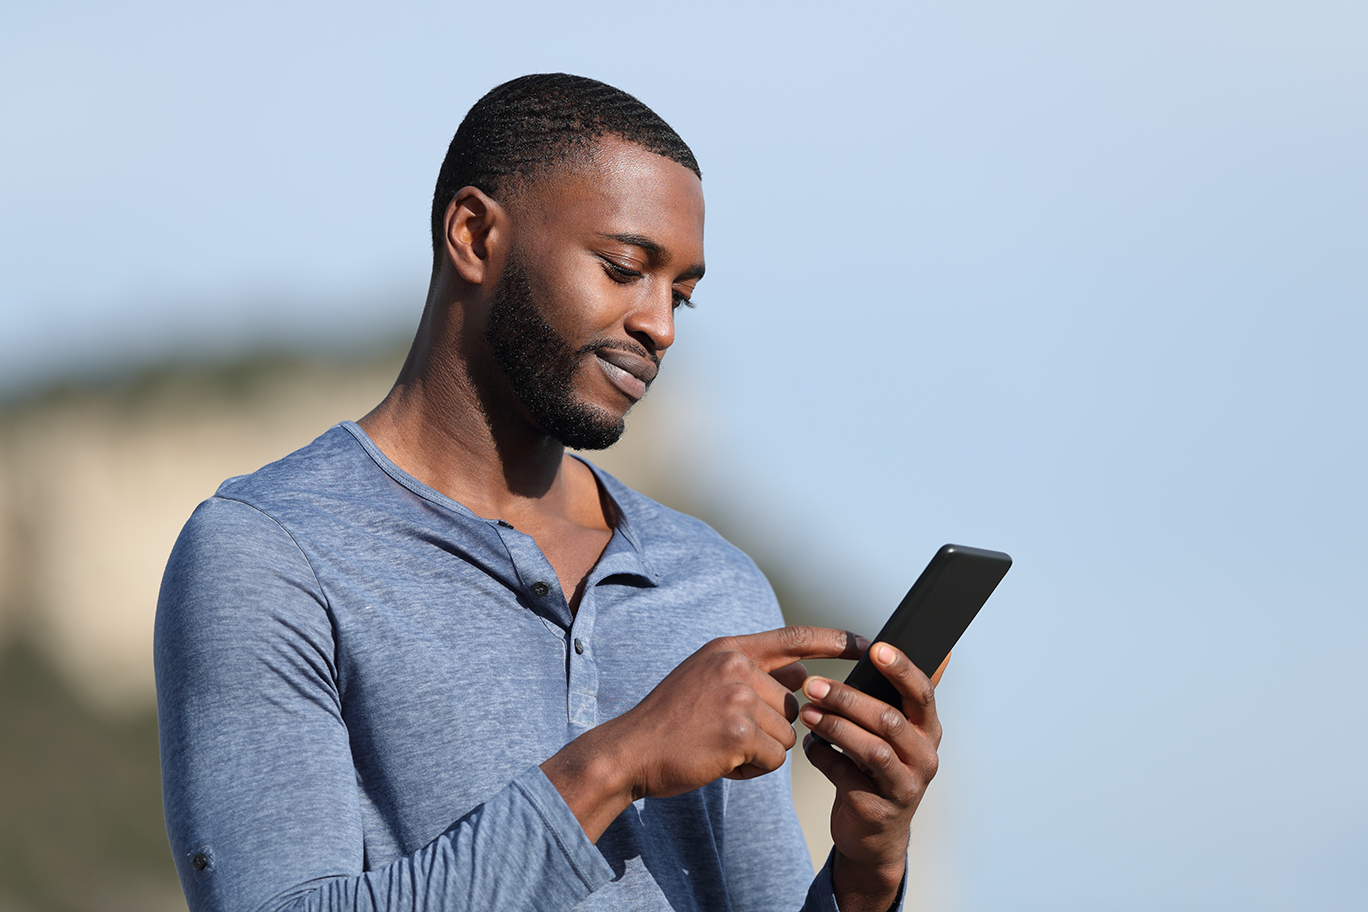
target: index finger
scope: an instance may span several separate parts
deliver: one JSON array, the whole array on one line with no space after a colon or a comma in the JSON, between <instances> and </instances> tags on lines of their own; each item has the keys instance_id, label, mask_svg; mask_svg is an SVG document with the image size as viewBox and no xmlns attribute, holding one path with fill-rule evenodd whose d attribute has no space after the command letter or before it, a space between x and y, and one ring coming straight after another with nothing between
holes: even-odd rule
<instances>
[{"instance_id":1,"label":"index finger","mask_svg":"<svg viewBox=\"0 0 1368 912\"><path fill-rule=\"evenodd\" d=\"M805 625L794 625L773 630L732 638L735 648L746 655L763 671L767 673L804 659L823 658L858 659L869 646L869 641L848 631Z\"/></svg>"}]
</instances>

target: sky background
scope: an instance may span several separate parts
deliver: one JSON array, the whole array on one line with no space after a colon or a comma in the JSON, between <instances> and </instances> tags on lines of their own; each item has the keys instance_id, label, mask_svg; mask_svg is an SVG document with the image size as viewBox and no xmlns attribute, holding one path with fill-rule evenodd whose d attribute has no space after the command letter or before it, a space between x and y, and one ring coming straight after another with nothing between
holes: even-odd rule
<instances>
[{"instance_id":1,"label":"sky background","mask_svg":"<svg viewBox=\"0 0 1368 912\"><path fill-rule=\"evenodd\" d=\"M1365 698L1368 392L1368 5L1346 2L689 4L636 6L242 3L226 6L134 2L9 5L0 19L0 391L13 395L62 377L159 360L406 336L420 314L430 256L426 221L434 175L461 115L489 87L524 72L564 70L600 78L637 94L674 125L700 158L708 202L708 269L648 408L678 405L676 468L786 566L784 584L817 594L835 625L874 630L940 543L949 541L1010 551L1017 563L957 651L941 690L942 772L930 794L946 821L947 909L1361 909L1368 900Z\"/></svg>"}]
</instances>

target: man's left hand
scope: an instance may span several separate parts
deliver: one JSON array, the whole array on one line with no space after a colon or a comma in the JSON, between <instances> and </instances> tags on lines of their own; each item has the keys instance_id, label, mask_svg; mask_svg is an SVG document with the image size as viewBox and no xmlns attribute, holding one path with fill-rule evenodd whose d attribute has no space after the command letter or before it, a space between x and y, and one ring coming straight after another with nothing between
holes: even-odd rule
<instances>
[{"instance_id":1,"label":"man's left hand","mask_svg":"<svg viewBox=\"0 0 1368 912\"><path fill-rule=\"evenodd\" d=\"M844 912L869 909L883 912L891 906L904 876L911 819L938 766L937 750L943 733L935 710L934 685L903 653L885 642L871 648L869 657L902 696L902 711L844 684L817 677L807 678L802 690L811 702L800 711L803 724L830 744L808 735L803 742L807 757L837 788L831 816L831 831L836 850L832 876L839 908Z\"/></svg>"}]
</instances>

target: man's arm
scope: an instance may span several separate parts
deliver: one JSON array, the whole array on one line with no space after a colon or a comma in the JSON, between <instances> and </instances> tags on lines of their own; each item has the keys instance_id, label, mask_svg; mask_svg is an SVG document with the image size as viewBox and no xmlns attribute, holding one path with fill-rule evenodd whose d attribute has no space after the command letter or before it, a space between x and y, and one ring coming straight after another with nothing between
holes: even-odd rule
<instances>
[{"instance_id":1,"label":"man's arm","mask_svg":"<svg viewBox=\"0 0 1368 912\"><path fill-rule=\"evenodd\" d=\"M363 808L339 691L335 645L326 600L303 553L273 519L243 503L214 499L201 506L184 531L169 562L158 608L155 644L165 809L171 850L193 912L254 912L259 909L432 910L568 909L613 877L611 870L539 769L531 768L414 853L366 871Z\"/></svg>"}]
</instances>

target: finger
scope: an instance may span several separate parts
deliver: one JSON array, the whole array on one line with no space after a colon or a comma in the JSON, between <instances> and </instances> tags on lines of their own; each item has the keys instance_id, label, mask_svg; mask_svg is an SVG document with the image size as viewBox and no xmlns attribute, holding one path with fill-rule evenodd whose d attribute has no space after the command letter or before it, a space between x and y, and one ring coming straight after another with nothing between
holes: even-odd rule
<instances>
[{"instance_id":1,"label":"finger","mask_svg":"<svg viewBox=\"0 0 1368 912\"><path fill-rule=\"evenodd\" d=\"M851 632L819 627L797 625L750 635L731 638L730 645L748 656L759 667L767 673L804 659L817 658L839 658L858 659L868 647L868 641Z\"/></svg>"},{"instance_id":2,"label":"finger","mask_svg":"<svg viewBox=\"0 0 1368 912\"><path fill-rule=\"evenodd\" d=\"M724 778L736 780L751 779L774 771L780 768L787 756L787 750L771 742L755 753L750 760L736 767L729 772L724 774Z\"/></svg>"},{"instance_id":3,"label":"finger","mask_svg":"<svg viewBox=\"0 0 1368 912\"><path fill-rule=\"evenodd\" d=\"M750 745L745 749L751 753L763 746L782 762L782 754L795 745L796 736L791 725L797 714L797 701L792 693L767 676L758 676L754 687L739 683L731 687L725 700L716 707L719 720L723 720L728 738L738 745Z\"/></svg>"},{"instance_id":4,"label":"finger","mask_svg":"<svg viewBox=\"0 0 1368 912\"><path fill-rule=\"evenodd\" d=\"M777 760L770 758L763 762L758 760L746 763L725 774L723 778L738 780L743 780L755 778L773 772L782 766L783 758L787 756L787 750L781 754Z\"/></svg>"},{"instance_id":5,"label":"finger","mask_svg":"<svg viewBox=\"0 0 1368 912\"><path fill-rule=\"evenodd\" d=\"M711 654L708 658L710 673L717 681L729 681L741 685L741 689L735 691L734 696L743 696L748 693L756 695L776 713L788 718L787 724L791 723L796 707L792 692L795 688L789 683L778 680L779 672L790 678L802 665L792 662L771 673L767 673L756 665L753 659L739 647L741 638L722 638L711 642L706 648Z\"/></svg>"},{"instance_id":6,"label":"finger","mask_svg":"<svg viewBox=\"0 0 1368 912\"><path fill-rule=\"evenodd\" d=\"M804 754L810 763L839 790L848 792L853 790L874 791L875 785L858 767L854 762L820 738L808 733L804 738L803 743Z\"/></svg>"},{"instance_id":7,"label":"finger","mask_svg":"<svg viewBox=\"0 0 1368 912\"><path fill-rule=\"evenodd\" d=\"M777 709L768 706L756 712L755 717L757 725L767 738L776 745L781 752L786 752L796 744L796 735L792 726L798 715L798 705L793 693L785 692L785 703Z\"/></svg>"},{"instance_id":8,"label":"finger","mask_svg":"<svg viewBox=\"0 0 1368 912\"><path fill-rule=\"evenodd\" d=\"M930 680L933 687L937 687L950 660L952 653L948 653L946 657L932 675Z\"/></svg>"},{"instance_id":9,"label":"finger","mask_svg":"<svg viewBox=\"0 0 1368 912\"><path fill-rule=\"evenodd\" d=\"M821 722L823 715L836 717L892 745L902 759L909 762L914 758L921 738L929 739L933 748L939 745L941 733L934 707L934 689L927 678L900 652L880 642L871 649L870 656L880 669L892 668L897 672L914 677L915 685L908 685L901 699L901 709L849 686L819 677L808 678L802 692L811 702L799 713L803 723L820 736L829 740L828 729L840 730L841 721L832 721L821 725L809 724ZM854 739L850 744L836 742L843 750L848 747L868 751L875 747ZM894 660L890 666L887 659L890 654Z\"/></svg>"},{"instance_id":10,"label":"finger","mask_svg":"<svg viewBox=\"0 0 1368 912\"><path fill-rule=\"evenodd\" d=\"M783 716L790 726L797 717L799 704L793 692L802 686L802 681L806 679L806 670L801 663L792 663L766 675L757 673L753 683L756 691L769 706ZM799 674L803 675L802 679L797 678Z\"/></svg>"},{"instance_id":11,"label":"finger","mask_svg":"<svg viewBox=\"0 0 1368 912\"><path fill-rule=\"evenodd\" d=\"M879 794L899 804L913 801L934 775L938 761L934 747L929 739L914 733L897 709L877 701L871 701L884 708L878 722L868 728L841 715L825 711L813 702L803 707L800 718L813 734L839 748L845 758L871 782Z\"/></svg>"},{"instance_id":12,"label":"finger","mask_svg":"<svg viewBox=\"0 0 1368 912\"><path fill-rule=\"evenodd\" d=\"M927 730L938 744L940 739L940 730L935 708L935 685L904 653L887 643L877 643L871 649L869 655L874 665L890 682L902 697L902 712L909 720Z\"/></svg>"},{"instance_id":13,"label":"finger","mask_svg":"<svg viewBox=\"0 0 1368 912\"><path fill-rule=\"evenodd\" d=\"M808 675L805 666L798 661L769 672L770 676L791 692L799 689Z\"/></svg>"},{"instance_id":14,"label":"finger","mask_svg":"<svg viewBox=\"0 0 1368 912\"><path fill-rule=\"evenodd\" d=\"M813 700L800 708L800 722L820 739L829 742L853 758L864 758L859 765L867 772L871 769L865 760L872 759L881 767L904 760L903 754L912 753L911 739L915 735L907 721L897 709L851 688L818 678L812 678L803 692ZM893 756L885 757L878 754L881 745Z\"/></svg>"},{"instance_id":15,"label":"finger","mask_svg":"<svg viewBox=\"0 0 1368 912\"><path fill-rule=\"evenodd\" d=\"M742 755L737 757L738 765L725 775L731 778L751 778L776 769L783 764L788 751L796 742L796 736L790 721L767 706L759 705L746 712L735 714L728 721L729 736L737 742L736 746L742 749ZM785 692L791 700L793 695Z\"/></svg>"}]
</instances>

